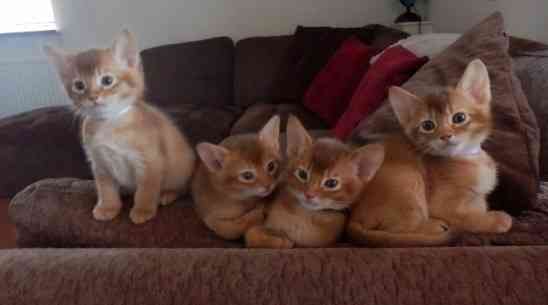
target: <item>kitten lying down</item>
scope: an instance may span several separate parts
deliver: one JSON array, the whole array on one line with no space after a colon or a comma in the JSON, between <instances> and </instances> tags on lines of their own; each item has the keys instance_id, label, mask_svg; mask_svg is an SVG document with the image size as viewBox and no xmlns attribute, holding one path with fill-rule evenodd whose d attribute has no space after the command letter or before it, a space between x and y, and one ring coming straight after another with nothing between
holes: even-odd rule
<instances>
[{"instance_id":1,"label":"kitten lying down","mask_svg":"<svg viewBox=\"0 0 548 305\"><path fill-rule=\"evenodd\" d=\"M74 105L77 114L83 116L81 135L84 148L92 168L98 193L98 201L93 211L94 218L103 221L114 219L121 211L120 187L135 192L134 205L130 213L131 220L137 224L145 222L156 215L158 204L166 205L172 202L185 190L194 168L195 156L192 148L184 137L166 115L145 101L143 75L141 70L139 53L132 35L125 30L110 49L93 49L75 54L68 54L61 50L46 46L44 50L57 70L67 93Z\"/></svg>"},{"instance_id":2,"label":"kitten lying down","mask_svg":"<svg viewBox=\"0 0 548 305\"><path fill-rule=\"evenodd\" d=\"M443 93L420 98L398 87L390 88L389 99L404 132L387 137L384 141L386 156L383 164L372 181L367 185L352 211L348 227L349 236L356 242L377 246L406 246L447 244L451 238L451 231L498 233L509 231L513 219L503 211L489 211L486 197L496 187L497 173L495 161L481 148L481 144L487 139L492 129L491 96L490 80L485 65L478 59L469 64L456 88L445 89Z\"/></svg>"},{"instance_id":3,"label":"kitten lying down","mask_svg":"<svg viewBox=\"0 0 548 305\"><path fill-rule=\"evenodd\" d=\"M248 230L245 236L247 247L260 248L321 247L333 245L344 231L346 220L346 211L356 201L363 187L373 176L383 161L384 152L382 145L368 145L362 148L355 149L334 139L324 138L314 141L296 117L290 116L287 128L287 165L283 185L273 201L266 210L267 216L264 224L255 226Z\"/></svg>"}]
</instances>

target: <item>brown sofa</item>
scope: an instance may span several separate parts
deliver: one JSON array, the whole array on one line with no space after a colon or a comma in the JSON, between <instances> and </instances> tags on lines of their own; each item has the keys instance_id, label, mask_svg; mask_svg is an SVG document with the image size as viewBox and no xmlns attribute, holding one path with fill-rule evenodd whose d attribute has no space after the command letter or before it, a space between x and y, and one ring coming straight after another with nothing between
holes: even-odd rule
<instances>
[{"instance_id":1,"label":"brown sofa","mask_svg":"<svg viewBox=\"0 0 548 305\"><path fill-rule=\"evenodd\" d=\"M120 217L109 223L96 222L90 217L96 194L87 166L77 138L77 127L67 106L40 109L0 120L0 173L4 173L0 185L0 197L14 197L10 205L10 215L17 228L18 249L0 251L0 304L310 304L542 304L548 301L548 186L542 185L537 208L515 216L515 225L510 233L498 235L462 235L451 248L381 249L358 248L342 243L331 249L253 250L242 249L242 242L229 242L218 239L200 223L194 214L190 198L183 198L173 205L161 208L157 217L144 225L132 225L127 216L131 198L127 198L126 208ZM272 97L271 87L277 69L291 40L291 36L247 38L234 44L228 37L147 49L142 54L149 97L171 115L192 141L218 141L231 133L255 131L274 113L296 113L309 129L323 129L325 124L299 104L278 104ZM510 49L517 73L541 125L543 110L539 90L548 91L548 85L541 79L548 79L548 46L520 39L512 39Z\"/></svg>"}]
</instances>

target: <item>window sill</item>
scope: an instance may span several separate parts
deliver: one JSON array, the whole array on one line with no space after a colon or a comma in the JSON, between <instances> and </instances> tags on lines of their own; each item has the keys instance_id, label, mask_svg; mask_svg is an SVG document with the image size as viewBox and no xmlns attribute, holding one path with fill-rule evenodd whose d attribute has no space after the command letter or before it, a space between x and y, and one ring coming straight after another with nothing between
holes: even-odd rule
<instances>
[{"instance_id":1,"label":"window sill","mask_svg":"<svg viewBox=\"0 0 548 305\"><path fill-rule=\"evenodd\" d=\"M18 34L31 33L52 32L56 32L58 31L58 27L54 24L50 23L46 23L44 24L22 25L12 27L5 29L1 29L0 27L0 35L8 34Z\"/></svg>"}]
</instances>

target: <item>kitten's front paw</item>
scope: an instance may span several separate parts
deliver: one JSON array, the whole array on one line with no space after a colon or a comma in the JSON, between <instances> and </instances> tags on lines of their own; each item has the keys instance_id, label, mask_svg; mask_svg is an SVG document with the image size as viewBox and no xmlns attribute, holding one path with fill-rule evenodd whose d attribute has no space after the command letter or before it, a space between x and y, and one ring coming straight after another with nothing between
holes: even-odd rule
<instances>
[{"instance_id":1,"label":"kitten's front paw","mask_svg":"<svg viewBox=\"0 0 548 305\"><path fill-rule=\"evenodd\" d=\"M511 229L513 220L511 216L504 212L500 211L489 211L491 212L487 212L493 217L494 221L494 228L493 228L495 233L503 233L507 232Z\"/></svg>"},{"instance_id":2,"label":"kitten's front paw","mask_svg":"<svg viewBox=\"0 0 548 305\"><path fill-rule=\"evenodd\" d=\"M100 200L96 205L93 210L93 218L99 221L108 221L114 219L119 213L121 209L121 204L119 205L109 205L103 204Z\"/></svg>"},{"instance_id":3,"label":"kitten's front paw","mask_svg":"<svg viewBox=\"0 0 548 305\"><path fill-rule=\"evenodd\" d=\"M141 209L133 208L130 212L130 218L134 224L142 224L155 217L157 210L155 209Z\"/></svg>"},{"instance_id":4,"label":"kitten's front paw","mask_svg":"<svg viewBox=\"0 0 548 305\"><path fill-rule=\"evenodd\" d=\"M174 202L178 198L179 194L175 192L164 192L161 194L160 201L160 205L165 206L170 204Z\"/></svg>"}]
</instances>

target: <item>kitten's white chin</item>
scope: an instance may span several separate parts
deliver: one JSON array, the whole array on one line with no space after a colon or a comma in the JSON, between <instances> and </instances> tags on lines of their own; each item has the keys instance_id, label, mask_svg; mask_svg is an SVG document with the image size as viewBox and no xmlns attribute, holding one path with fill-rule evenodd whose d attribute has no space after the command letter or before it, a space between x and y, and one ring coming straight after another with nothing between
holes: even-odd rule
<instances>
[{"instance_id":1,"label":"kitten's white chin","mask_svg":"<svg viewBox=\"0 0 548 305\"><path fill-rule=\"evenodd\" d=\"M133 97L129 97L121 99L117 96L113 96L111 97L100 101L96 103L90 101L86 101L77 109L77 113L81 115L94 117L102 119L113 119L118 118L126 114L131 110L137 99Z\"/></svg>"},{"instance_id":2,"label":"kitten's white chin","mask_svg":"<svg viewBox=\"0 0 548 305\"><path fill-rule=\"evenodd\" d=\"M481 149L481 144L476 144L474 143L466 144L454 142L453 143L441 145L435 145L432 149L431 155L446 157L464 157L477 155L481 152L482 148Z\"/></svg>"}]
</instances>

